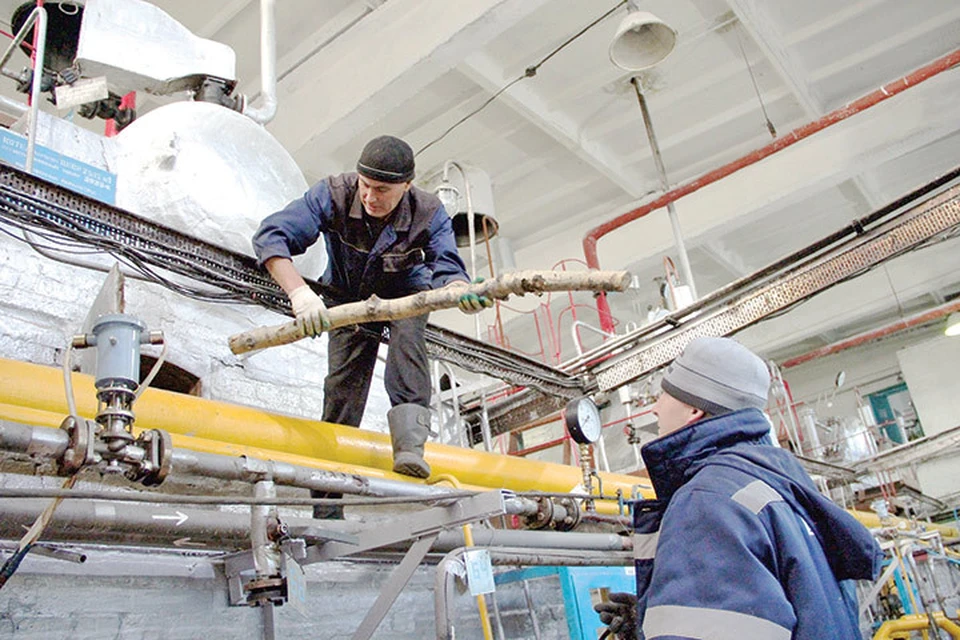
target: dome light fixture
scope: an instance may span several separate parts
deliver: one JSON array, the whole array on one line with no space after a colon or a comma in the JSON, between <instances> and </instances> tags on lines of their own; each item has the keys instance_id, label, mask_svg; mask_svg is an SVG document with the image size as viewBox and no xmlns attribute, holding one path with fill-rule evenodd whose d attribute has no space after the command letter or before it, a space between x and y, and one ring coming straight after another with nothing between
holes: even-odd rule
<instances>
[{"instance_id":1,"label":"dome light fixture","mask_svg":"<svg viewBox=\"0 0 960 640\"><path fill-rule=\"evenodd\" d=\"M675 47L677 35L675 30L651 13L638 10L635 3L631 0L628 4L628 12L619 25L609 49L610 60L617 66L628 71L641 71L654 66L664 60Z\"/></svg>"}]
</instances>

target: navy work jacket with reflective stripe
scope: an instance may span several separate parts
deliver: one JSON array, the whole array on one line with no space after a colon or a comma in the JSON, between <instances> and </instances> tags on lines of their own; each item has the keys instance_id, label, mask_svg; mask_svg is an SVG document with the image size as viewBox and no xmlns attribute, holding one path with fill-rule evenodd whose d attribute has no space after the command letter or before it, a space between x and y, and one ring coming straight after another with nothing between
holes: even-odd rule
<instances>
[{"instance_id":1,"label":"navy work jacket with reflective stripe","mask_svg":"<svg viewBox=\"0 0 960 640\"><path fill-rule=\"evenodd\" d=\"M852 579L873 579L878 574L883 554L867 529L845 511L821 495L793 455L771 444L769 423L758 409L746 409L695 423L645 445L641 451L659 499L635 503L635 530L645 552L635 553L642 639L818 640L861 640Z\"/></svg>"},{"instance_id":2,"label":"navy work jacket with reflective stripe","mask_svg":"<svg viewBox=\"0 0 960 640\"><path fill-rule=\"evenodd\" d=\"M329 177L316 183L304 195L263 220L253 239L254 248L260 265L273 257L290 257L302 254L323 235L327 254L327 265L321 281L324 294L331 302L342 303L363 300L374 294L382 298L395 298L443 286L453 281L470 281L457 249L450 219L438 198L413 186L404 195L382 230L374 238L359 200L357 173L349 173Z\"/></svg>"}]
</instances>

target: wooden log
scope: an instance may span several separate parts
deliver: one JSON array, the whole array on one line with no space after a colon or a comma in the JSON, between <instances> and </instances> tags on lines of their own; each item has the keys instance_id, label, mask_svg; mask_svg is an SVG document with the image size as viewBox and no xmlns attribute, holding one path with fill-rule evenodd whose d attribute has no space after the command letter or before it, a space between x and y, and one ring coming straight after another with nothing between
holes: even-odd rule
<instances>
[{"instance_id":1,"label":"wooden log","mask_svg":"<svg viewBox=\"0 0 960 640\"><path fill-rule=\"evenodd\" d=\"M329 309L331 328L368 322L394 320L425 314L432 311L456 307L460 297L466 293L472 293L492 299L505 300L511 295L537 294L559 291L625 291L632 276L626 271L607 271L591 270L576 272L554 271L518 271L462 287L446 287L421 292L405 297L387 300L374 296L362 301L340 305ZM231 336L228 341L231 351L237 355L259 349L293 343L305 337L294 320L281 325L262 327Z\"/></svg>"}]
</instances>

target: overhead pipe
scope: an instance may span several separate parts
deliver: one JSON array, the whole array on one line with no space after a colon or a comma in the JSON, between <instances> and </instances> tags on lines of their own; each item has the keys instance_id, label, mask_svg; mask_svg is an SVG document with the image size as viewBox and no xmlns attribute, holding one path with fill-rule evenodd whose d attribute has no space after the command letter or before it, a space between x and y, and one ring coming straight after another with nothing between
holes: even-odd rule
<instances>
[{"instance_id":1,"label":"overhead pipe","mask_svg":"<svg viewBox=\"0 0 960 640\"><path fill-rule=\"evenodd\" d=\"M245 447L249 447L389 472L392 467L392 448L389 435L328 423L272 413L256 408L214 401L152 388L138 399L134 407L136 428L161 430L233 447L233 455L243 455ZM577 467L500 455L434 443L426 443L426 456L436 475L446 474L455 477L465 486L562 493L577 491L583 479ZM0 410L5 406L37 413L67 414L67 406L62 394L50 392L63 387L59 369L0 358ZM75 372L72 376L79 414L87 418L96 414L97 406L93 377ZM636 477L622 474L600 473L604 488L612 496L619 488L624 495L632 495L635 489L649 498L653 490ZM410 478L413 484L424 482Z\"/></svg>"},{"instance_id":2,"label":"overhead pipe","mask_svg":"<svg viewBox=\"0 0 960 640\"><path fill-rule=\"evenodd\" d=\"M950 69L960 63L960 48L848 104L833 111L819 119L798 128L769 144L725 165L711 171L666 193L654 200L621 215L590 230L583 239L583 248L588 268L600 269L597 245L600 238L621 227L704 187L728 176L808 137L892 97L911 87ZM597 297L597 306L601 329L612 333L615 329L606 294L601 292Z\"/></svg>"},{"instance_id":3,"label":"overhead pipe","mask_svg":"<svg viewBox=\"0 0 960 640\"><path fill-rule=\"evenodd\" d=\"M244 101L242 113L257 122L264 125L270 122L276 115L278 103L277 94L276 31L275 0L260 0L260 32L261 90L260 95L261 107L255 108Z\"/></svg>"},{"instance_id":4,"label":"overhead pipe","mask_svg":"<svg viewBox=\"0 0 960 640\"><path fill-rule=\"evenodd\" d=\"M900 332L918 326L931 323L960 310L960 301L954 301L894 322L879 328L873 329L810 351L798 356L788 359L781 364L782 369L794 367L807 362L853 348Z\"/></svg>"}]
</instances>

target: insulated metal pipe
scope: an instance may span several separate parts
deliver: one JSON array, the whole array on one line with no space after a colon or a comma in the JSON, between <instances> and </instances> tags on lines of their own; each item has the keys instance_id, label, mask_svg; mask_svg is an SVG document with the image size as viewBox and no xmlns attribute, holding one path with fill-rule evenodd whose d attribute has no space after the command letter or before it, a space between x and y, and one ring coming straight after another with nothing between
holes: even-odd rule
<instances>
[{"instance_id":1,"label":"insulated metal pipe","mask_svg":"<svg viewBox=\"0 0 960 640\"><path fill-rule=\"evenodd\" d=\"M276 114L278 103L277 94L276 35L275 0L260 0L261 91L260 96L262 104L261 108L255 108L245 104L242 113L257 122L264 125L270 122Z\"/></svg>"}]
</instances>

